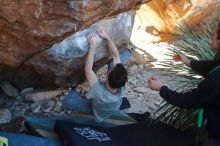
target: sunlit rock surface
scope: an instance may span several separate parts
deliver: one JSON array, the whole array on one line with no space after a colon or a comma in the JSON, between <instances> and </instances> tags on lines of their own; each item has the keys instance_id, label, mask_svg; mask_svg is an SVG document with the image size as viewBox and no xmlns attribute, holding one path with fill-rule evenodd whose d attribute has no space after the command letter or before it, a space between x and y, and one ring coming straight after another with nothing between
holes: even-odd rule
<instances>
[{"instance_id":1,"label":"sunlit rock surface","mask_svg":"<svg viewBox=\"0 0 220 146\"><path fill-rule=\"evenodd\" d=\"M215 13L218 17L219 11L220 1L218 0L152 0L152 1L144 5L137 11L135 19L134 29L134 37L132 39L133 42L142 41L146 43L152 42L169 41L176 39L176 35L172 34L180 34L189 30L194 27L198 24L205 18ZM135 36L142 36L138 40Z\"/></svg>"}]
</instances>

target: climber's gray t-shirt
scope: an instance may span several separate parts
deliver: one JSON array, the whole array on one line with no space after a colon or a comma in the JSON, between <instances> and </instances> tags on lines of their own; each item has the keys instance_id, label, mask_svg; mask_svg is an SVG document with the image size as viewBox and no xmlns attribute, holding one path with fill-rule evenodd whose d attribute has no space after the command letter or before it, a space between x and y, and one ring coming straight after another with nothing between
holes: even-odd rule
<instances>
[{"instance_id":1,"label":"climber's gray t-shirt","mask_svg":"<svg viewBox=\"0 0 220 146\"><path fill-rule=\"evenodd\" d=\"M104 83L98 81L91 87L87 94L87 97L92 99L92 103L93 113L97 122L101 122L113 115L117 114L119 111L120 106L122 102L122 98L123 96L125 91L125 87L122 87L120 88L118 93L113 93L107 90Z\"/></svg>"}]
</instances>

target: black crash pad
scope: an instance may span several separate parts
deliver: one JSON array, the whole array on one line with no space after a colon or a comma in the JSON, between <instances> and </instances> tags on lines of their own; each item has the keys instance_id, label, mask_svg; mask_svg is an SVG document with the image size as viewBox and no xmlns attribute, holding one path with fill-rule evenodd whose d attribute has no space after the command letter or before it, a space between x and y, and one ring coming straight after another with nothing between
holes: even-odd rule
<instances>
[{"instance_id":1,"label":"black crash pad","mask_svg":"<svg viewBox=\"0 0 220 146\"><path fill-rule=\"evenodd\" d=\"M57 120L55 125L55 129L58 134L67 145L68 146L190 146L194 144L194 139L190 136L173 128L172 128L165 124L160 122L149 126L149 123L145 122L126 125L108 128L104 127L93 126L88 124L82 124L66 121L61 120Z\"/></svg>"}]
</instances>

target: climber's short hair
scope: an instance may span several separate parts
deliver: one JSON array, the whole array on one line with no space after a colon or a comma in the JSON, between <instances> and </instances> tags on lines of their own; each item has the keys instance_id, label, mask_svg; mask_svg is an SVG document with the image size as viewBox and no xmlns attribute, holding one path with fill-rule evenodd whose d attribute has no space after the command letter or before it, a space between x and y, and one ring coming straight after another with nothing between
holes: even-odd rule
<instances>
[{"instance_id":1,"label":"climber's short hair","mask_svg":"<svg viewBox=\"0 0 220 146\"><path fill-rule=\"evenodd\" d=\"M110 72L108 76L108 82L111 88L119 88L125 86L125 84L127 81L127 71L124 66L123 64L119 63L117 64L116 64Z\"/></svg>"}]
</instances>

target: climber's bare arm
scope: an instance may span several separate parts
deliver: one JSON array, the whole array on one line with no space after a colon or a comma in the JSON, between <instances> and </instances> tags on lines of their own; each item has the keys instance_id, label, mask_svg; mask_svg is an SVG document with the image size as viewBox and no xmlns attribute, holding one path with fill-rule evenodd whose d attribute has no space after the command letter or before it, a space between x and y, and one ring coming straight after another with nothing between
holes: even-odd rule
<instances>
[{"instance_id":1,"label":"climber's bare arm","mask_svg":"<svg viewBox=\"0 0 220 146\"><path fill-rule=\"evenodd\" d=\"M87 37L90 47L86 58L84 70L85 72L86 78L88 82L90 87L92 87L98 80L98 79L94 71L92 70L94 61L94 57L96 45L96 42L94 37L93 34L89 33L87 36Z\"/></svg>"},{"instance_id":2,"label":"climber's bare arm","mask_svg":"<svg viewBox=\"0 0 220 146\"><path fill-rule=\"evenodd\" d=\"M120 63L120 56L117 48L111 39L109 35L103 28L99 27L98 30L98 32L100 35L101 36L106 40L107 46L109 51L113 58L113 62L115 66L116 64L119 63Z\"/></svg>"}]
</instances>

